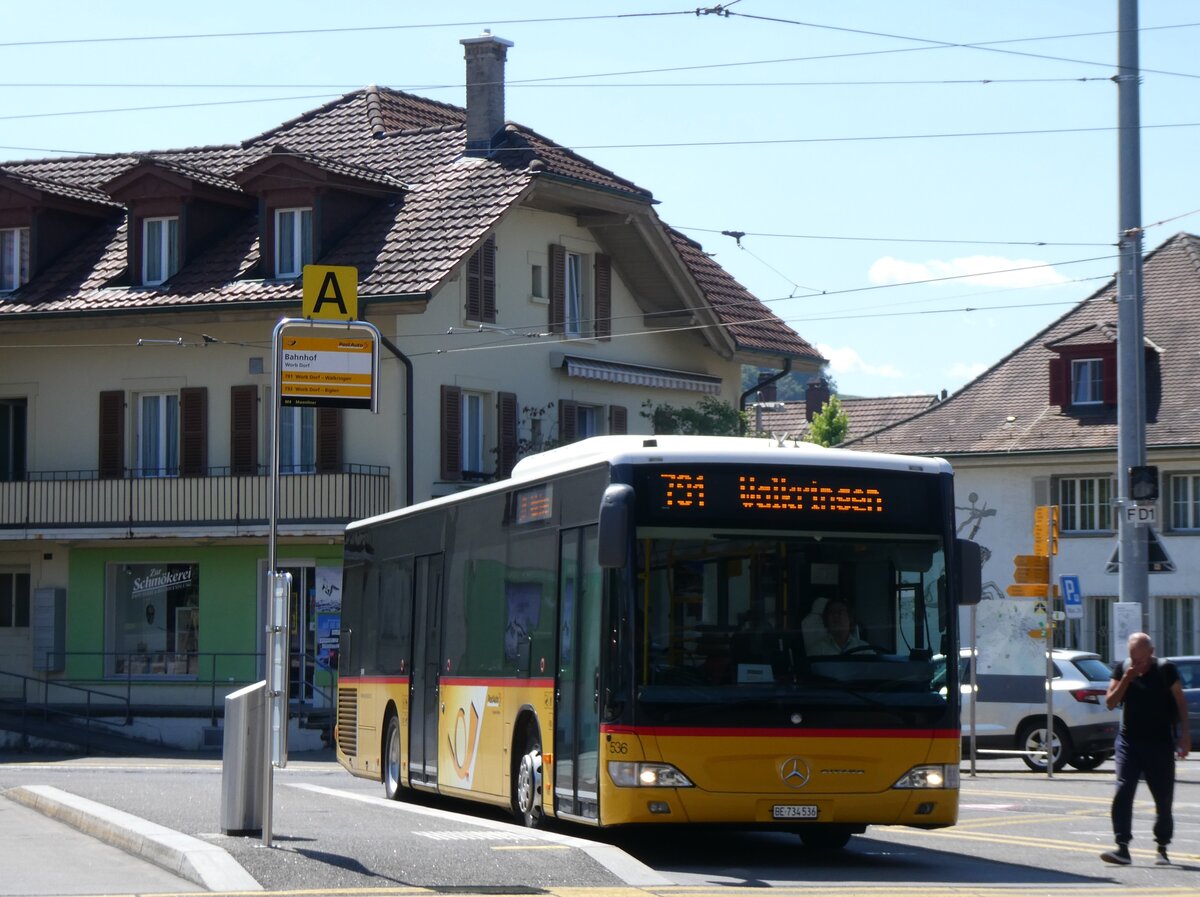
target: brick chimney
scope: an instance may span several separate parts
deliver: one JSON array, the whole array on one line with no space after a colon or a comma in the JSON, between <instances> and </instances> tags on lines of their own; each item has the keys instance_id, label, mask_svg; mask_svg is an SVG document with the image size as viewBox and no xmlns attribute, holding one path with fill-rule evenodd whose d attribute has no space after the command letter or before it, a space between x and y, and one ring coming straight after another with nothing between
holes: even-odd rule
<instances>
[{"instance_id":1,"label":"brick chimney","mask_svg":"<svg viewBox=\"0 0 1200 897\"><path fill-rule=\"evenodd\" d=\"M481 36L459 41L464 46L466 65L466 128L467 132L466 155L485 156L490 155L496 135L503 129L505 122L504 96L505 92L505 66L507 49L513 46L513 42L496 37L486 30Z\"/></svg>"},{"instance_id":2,"label":"brick chimney","mask_svg":"<svg viewBox=\"0 0 1200 897\"><path fill-rule=\"evenodd\" d=\"M828 383L822 378L812 379L807 383L805 395L806 421L811 422L815 416L828 401L831 395Z\"/></svg>"}]
</instances>

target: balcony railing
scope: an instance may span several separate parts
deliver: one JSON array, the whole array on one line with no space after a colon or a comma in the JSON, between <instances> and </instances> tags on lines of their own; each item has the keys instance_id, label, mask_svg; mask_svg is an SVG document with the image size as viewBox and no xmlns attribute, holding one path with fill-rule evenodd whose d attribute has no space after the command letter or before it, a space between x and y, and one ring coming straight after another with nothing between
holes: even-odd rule
<instances>
[{"instance_id":1,"label":"balcony railing","mask_svg":"<svg viewBox=\"0 0 1200 897\"><path fill-rule=\"evenodd\" d=\"M143 471L130 471L126 478L101 479L97 470L29 472L23 481L0 482L0 531L23 530L38 532L69 529L205 527L263 527L269 522L270 477L261 472L255 475L235 474L228 468L210 468L207 476L145 476ZM388 467L348 464L339 471L280 475L278 523L283 524L335 524L381 513L390 508L390 476Z\"/></svg>"}]
</instances>

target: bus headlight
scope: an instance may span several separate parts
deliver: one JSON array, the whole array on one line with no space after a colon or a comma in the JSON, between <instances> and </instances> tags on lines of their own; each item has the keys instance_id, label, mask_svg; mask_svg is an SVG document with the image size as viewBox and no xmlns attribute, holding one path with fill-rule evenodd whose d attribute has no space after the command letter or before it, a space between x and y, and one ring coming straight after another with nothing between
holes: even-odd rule
<instances>
[{"instance_id":1,"label":"bus headlight","mask_svg":"<svg viewBox=\"0 0 1200 897\"><path fill-rule=\"evenodd\" d=\"M949 765L921 766L912 768L899 779L892 787L898 789L958 789L960 782L958 765Z\"/></svg>"},{"instance_id":2,"label":"bus headlight","mask_svg":"<svg viewBox=\"0 0 1200 897\"><path fill-rule=\"evenodd\" d=\"M672 764L643 762L609 761L608 768L610 778L619 787L694 787L692 782Z\"/></svg>"}]
</instances>

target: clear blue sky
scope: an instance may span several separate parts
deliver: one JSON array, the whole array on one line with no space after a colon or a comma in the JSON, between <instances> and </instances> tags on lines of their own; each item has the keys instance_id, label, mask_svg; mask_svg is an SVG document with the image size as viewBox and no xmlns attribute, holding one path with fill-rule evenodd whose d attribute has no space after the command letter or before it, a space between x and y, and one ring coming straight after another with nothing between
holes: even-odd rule
<instances>
[{"instance_id":1,"label":"clear blue sky","mask_svg":"<svg viewBox=\"0 0 1200 897\"><path fill-rule=\"evenodd\" d=\"M241 141L350 90L375 83L462 105L463 59L458 41L487 28L516 44L509 52L507 115L653 191L663 219L701 242L728 270L830 359L843 394L884 395L954 391L1094 291L1116 270L1117 178L1116 0L1008 0L1001 2L858 0L745 0L727 5L730 16L700 15L673 0L400 3L396 2L182 3L63 1L7 7L0 43L6 64L0 103L0 160L39 158L68 153L140 151ZM1200 229L1195 159L1200 158L1200 4L1186 0L1141 0L1140 18L1143 221L1149 250L1179 231ZM740 245L721 231L744 231Z\"/></svg>"}]
</instances>

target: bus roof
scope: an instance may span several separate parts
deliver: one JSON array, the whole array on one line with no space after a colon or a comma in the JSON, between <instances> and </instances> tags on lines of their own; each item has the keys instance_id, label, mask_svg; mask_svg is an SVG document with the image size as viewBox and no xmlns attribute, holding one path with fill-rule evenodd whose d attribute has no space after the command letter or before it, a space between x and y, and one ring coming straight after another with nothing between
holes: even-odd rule
<instances>
[{"instance_id":1,"label":"bus roof","mask_svg":"<svg viewBox=\"0 0 1200 897\"><path fill-rule=\"evenodd\" d=\"M902 470L933 473L950 473L949 462L939 458L889 454L823 447L807 443L784 444L774 439L754 439L737 437L667 435L650 436L621 435L594 437L524 458L513 469L513 479L529 479L604 462L611 464L642 463L685 460L695 463L739 462L796 464Z\"/></svg>"},{"instance_id":2,"label":"bus roof","mask_svg":"<svg viewBox=\"0 0 1200 897\"><path fill-rule=\"evenodd\" d=\"M668 435L619 435L593 437L526 457L517 463L510 478L454 493L349 524L346 529L354 529L379 520L412 512L417 508L448 504L496 491L502 491L524 482L604 464L613 465L665 462L795 464L819 466L896 470L935 474L952 472L950 464L941 458L856 451L800 443L785 445L776 440L735 437Z\"/></svg>"}]
</instances>

